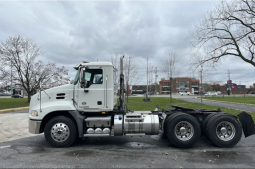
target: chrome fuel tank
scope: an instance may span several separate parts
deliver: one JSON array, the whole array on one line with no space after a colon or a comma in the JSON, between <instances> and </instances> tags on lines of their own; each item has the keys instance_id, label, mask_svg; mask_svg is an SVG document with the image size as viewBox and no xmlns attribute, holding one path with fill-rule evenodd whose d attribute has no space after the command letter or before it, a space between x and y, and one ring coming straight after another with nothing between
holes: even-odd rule
<instances>
[{"instance_id":1,"label":"chrome fuel tank","mask_svg":"<svg viewBox=\"0 0 255 169\"><path fill-rule=\"evenodd\" d=\"M118 132L113 135L121 135L140 134L151 135L155 135L159 134L159 117L156 115L152 115L139 113L133 112L135 113L127 113L121 120L117 115L116 118L114 120L114 130Z\"/></svg>"}]
</instances>

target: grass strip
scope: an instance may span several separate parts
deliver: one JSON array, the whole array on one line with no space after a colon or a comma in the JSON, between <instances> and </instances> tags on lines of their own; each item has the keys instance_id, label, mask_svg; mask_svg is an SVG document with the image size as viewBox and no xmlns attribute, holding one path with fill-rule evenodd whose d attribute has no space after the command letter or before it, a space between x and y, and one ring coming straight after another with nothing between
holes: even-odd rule
<instances>
[{"instance_id":1,"label":"grass strip","mask_svg":"<svg viewBox=\"0 0 255 169\"><path fill-rule=\"evenodd\" d=\"M255 105L255 97L247 96L249 97L245 96L247 97L242 96L241 98L241 96L237 97L231 97L215 96L206 96L208 97L203 97L204 99L218 101L230 102L235 103L250 104Z\"/></svg>"},{"instance_id":2,"label":"grass strip","mask_svg":"<svg viewBox=\"0 0 255 169\"><path fill-rule=\"evenodd\" d=\"M5 109L16 108L21 107L25 107L29 106L29 103L27 103L27 98L0 98L0 110Z\"/></svg>"}]
</instances>

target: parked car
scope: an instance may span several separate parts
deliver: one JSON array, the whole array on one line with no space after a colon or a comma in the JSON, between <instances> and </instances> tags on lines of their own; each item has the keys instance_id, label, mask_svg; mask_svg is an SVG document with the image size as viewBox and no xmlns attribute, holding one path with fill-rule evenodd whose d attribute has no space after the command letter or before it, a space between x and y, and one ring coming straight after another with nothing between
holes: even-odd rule
<instances>
[{"instance_id":1,"label":"parked car","mask_svg":"<svg viewBox=\"0 0 255 169\"><path fill-rule=\"evenodd\" d=\"M24 97L18 94L15 94L10 97L15 98L22 98Z\"/></svg>"},{"instance_id":2,"label":"parked car","mask_svg":"<svg viewBox=\"0 0 255 169\"><path fill-rule=\"evenodd\" d=\"M1 91L0 94L2 96L11 96L11 94L10 93L5 91Z\"/></svg>"},{"instance_id":3,"label":"parked car","mask_svg":"<svg viewBox=\"0 0 255 169\"><path fill-rule=\"evenodd\" d=\"M217 92L208 92L204 95L207 96L217 96L218 95Z\"/></svg>"},{"instance_id":4,"label":"parked car","mask_svg":"<svg viewBox=\"0 0 255 169\"><path fill-rule=\"evenodd\" d=\"M179 92L179 93L181 96L186 95L190 95L190 92Z\"/></svg>"},{"instance_id":5,"label":"parked car","mask_svg":"<svg viewBox=\"0 0 255 169\"><path fill-rule=\"evenodd\" d=\"M221 91L217 91L217 94L220 95L223 93Z\"/></svg>"},{"instance_id":6,"label":"parked car","mask_svg":"<svg viewBox=\"0 0 255 169\"><path fill-rule=\"evenodd\" d=\"M200 91L193 94L195 94L202 95L200 94L204 95L208 93L204 91L200 92L202 91Z\"/></svg>"}]
</instances>

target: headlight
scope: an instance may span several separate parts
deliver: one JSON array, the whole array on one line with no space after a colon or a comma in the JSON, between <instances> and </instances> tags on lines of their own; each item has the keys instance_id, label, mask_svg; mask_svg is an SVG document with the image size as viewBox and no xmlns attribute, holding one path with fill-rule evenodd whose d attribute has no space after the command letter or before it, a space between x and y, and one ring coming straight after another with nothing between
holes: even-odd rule
<instances>
[{"instance_id":1,"label":"headlight","mask_svg":"<svg viewBox=\"0 0 255 169\"><path fill-rule=\"evenodd\" d=\"M31 113L32 116L38 116L38 112L36 110L32 110Z\"/></svg>"}]
</instances>

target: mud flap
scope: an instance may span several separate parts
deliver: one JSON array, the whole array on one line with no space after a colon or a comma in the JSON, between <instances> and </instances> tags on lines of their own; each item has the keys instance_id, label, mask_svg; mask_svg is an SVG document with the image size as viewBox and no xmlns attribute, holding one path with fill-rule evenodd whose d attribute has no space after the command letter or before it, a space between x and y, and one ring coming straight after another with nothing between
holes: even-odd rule
<instances>
[{"instance_id":1,"label":"mud flap","mask_svg":"<svg viewBox=\"0 0 255 169\"><path fill-rule=\"evenodd\" d=\"M247 112L243 112L237 115L238 116L240 121L242 125L243 130L245 137L251 136L251 135L255 134L255 125L253 120L250 114L246 113Z\"/></svg>"}]
</instances>

